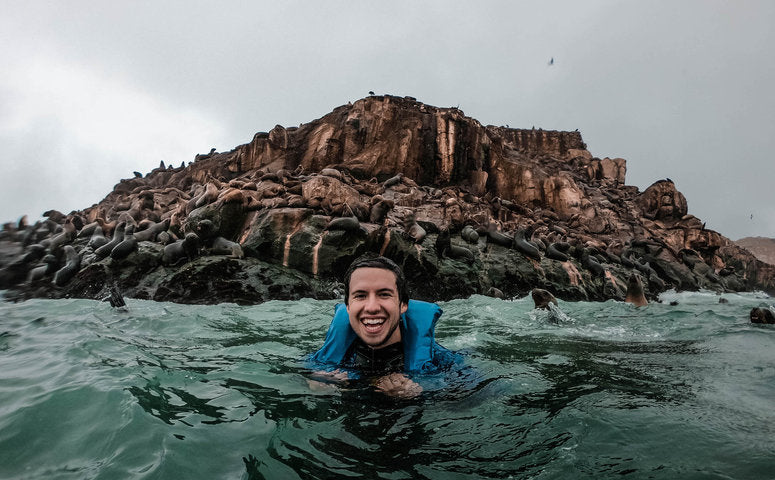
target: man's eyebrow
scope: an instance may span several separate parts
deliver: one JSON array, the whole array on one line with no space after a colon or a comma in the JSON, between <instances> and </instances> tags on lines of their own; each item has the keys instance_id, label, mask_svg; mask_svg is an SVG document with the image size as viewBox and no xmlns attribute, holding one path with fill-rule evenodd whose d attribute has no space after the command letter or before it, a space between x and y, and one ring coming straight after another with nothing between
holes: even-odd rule
<instances>
[{"instance_id":1,"label":"man's eyebrow","mask_svg":"<svg viewBox=\"0 0 775 480\"><path fill-rule=\"evenodd\" d=\"M385 293L383 292L396 293L397 289L392 287L386 287L375 290L378 293ZM369 291L366 289L358 289L350 292L350 296L351 295L358 293L366 293Z\"/></svg>"}]
</instances>

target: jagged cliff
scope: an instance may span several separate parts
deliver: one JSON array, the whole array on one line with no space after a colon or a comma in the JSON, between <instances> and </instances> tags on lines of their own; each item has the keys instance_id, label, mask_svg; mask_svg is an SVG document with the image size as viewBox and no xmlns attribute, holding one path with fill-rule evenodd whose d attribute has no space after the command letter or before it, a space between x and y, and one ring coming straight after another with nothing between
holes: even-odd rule
<instances>
[{"instance_id":1,"label":"jagged cliff","mask_svg":"<svg viewBox=\"0 0 775 480\"><path fill-rule=\"evenodd\" d=\"M162 165L147 175L121 181L99 204L67 215L49 211L48 221L32 226L6 226L2 235L4 257L0 288L14 288L22 295L99 297L113 281L130 296L198 302L237 301L245 303L304 296L333 297L339 276L353 258L368 251L388 255L403 265L418 298L445 299L479 293L519 295L539 286L567 299L623 299L628 277L635 272L643 278L650 297L665 289L774 290L775 267L763 263L688 213L687 201L669 180L658 181L643 192L625 184L626 162L622 159L596 158L587 150L580 133L484 126L455 108L436 108L407 97L373 96L339 107L320 119L290 129L279 126L230 151L198 155L193 163L175 168ZM88 247L97 228L106 239L124 235L124 248ZM68 264L70 268L52 283L50 279Z\"/></svg>"}]
</instances>

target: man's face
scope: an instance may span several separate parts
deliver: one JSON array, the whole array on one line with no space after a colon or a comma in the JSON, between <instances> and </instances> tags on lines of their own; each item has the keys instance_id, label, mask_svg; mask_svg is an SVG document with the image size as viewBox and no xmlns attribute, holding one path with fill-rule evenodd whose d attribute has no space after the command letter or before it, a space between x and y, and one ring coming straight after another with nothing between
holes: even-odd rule
<instances>
[{"instance_id":1,"label":"man's face","mask_svg":"<svg viewBox=\"0 0 775 480\"><path fill-rule=\"evenodd\" d=\"M374 348L381 348L401 340L401 334L398 325L401 314L407 310L407 304L400 302L394 273L386 269L365 267L356 269L352 274L350 278L347 309L351 327L364 343Z\"/></svg>"}]
</instances>

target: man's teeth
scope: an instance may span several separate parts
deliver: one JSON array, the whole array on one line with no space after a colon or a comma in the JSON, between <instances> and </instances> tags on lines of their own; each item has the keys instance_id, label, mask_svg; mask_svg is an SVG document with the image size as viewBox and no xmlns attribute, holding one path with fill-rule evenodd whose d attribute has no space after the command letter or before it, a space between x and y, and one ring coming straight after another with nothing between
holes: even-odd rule
<instances>
[{"instance_id":1,"label":"man's teeth","mask_svg":"<svg viewBox=\"0 0 775 480\"><path fill-rule=\"evenodd\" d=\"M364 319L363 322L364 324L369 325L377 325L382 323L385 321L382 319Z\"/></svg>"}]
</instances>

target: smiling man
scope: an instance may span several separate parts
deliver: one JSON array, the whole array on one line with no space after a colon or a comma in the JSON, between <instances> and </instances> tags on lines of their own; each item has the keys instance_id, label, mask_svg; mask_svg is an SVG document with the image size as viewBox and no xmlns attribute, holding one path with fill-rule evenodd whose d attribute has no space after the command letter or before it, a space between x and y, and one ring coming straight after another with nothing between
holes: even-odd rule
<instances>
[{"instance_id":1,"label":"smiling man","mask_svg":"<svg viewBox=\"0 0 775 480\"><path fill-rule=\"evenodd\" d=\"M363 375L374 378L377 389L392 395L403 396L413 396L422 391L419 385L407 377L407 373L432 372L449 366L456 362L456 355L436 343L434 339L435 324L443 311L438 305L409 299L405 278L399 266L389 259L380 256L360 257L352 263L344 278L345 294L345 305L337 304L334 317L322 348L312 356L312 361L319 365L335 366L344 370L336 370L337 375L349 377Z\"/></svg>"}]
</instances>

